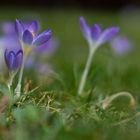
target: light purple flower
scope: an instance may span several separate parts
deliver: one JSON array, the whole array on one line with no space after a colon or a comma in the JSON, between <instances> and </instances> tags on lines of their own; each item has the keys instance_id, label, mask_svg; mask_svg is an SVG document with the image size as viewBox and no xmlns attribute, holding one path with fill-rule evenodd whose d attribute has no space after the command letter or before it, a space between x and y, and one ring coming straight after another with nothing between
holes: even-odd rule
<instances>
[{"instance_id":1,"label":"light purple flower","mask_svg":"<svg viewBox=\"0 0 140 140\"><path fill-rule=\"evenodd\" d=\"M16 37L17 36L10 35L6 35L8 36L4 36L0 37L0 45L1 49L6 50L4 49L13 50L15 51L21 49L21 46L20 46Z\"/></svg>"},{"instance_id":2,"label":"light purple flower","mask_svg":"<svg viewBox=\"0 0 140 140\"><path fill-rule=\"evenodd\" d=\"M16 20L15 25L15 29L17 34L19 38L19 40L28 45L35 46L39 46L44 44L51 38L52 32L50 29L46 30L40 34L38 35L39 26L37 21L35 20L36 21L32 21L32 22L28 27L23 24L20 20Z\"/></svg>"},{"instance_id":3,"label":"light purple flower","mask_svg":"<svg viewBox=\"0 0 140 140\"><path fill-rule=\"evenodd\" d=\"M55 51L57 47L59 42L57 41L59 40L53 38L49 40L44 44L40 46L34 48L33 51L34 52L37 54L42 54L46 56L47 54L47 56L53 54Z\"/></svg>"},{"instance_id":4,"label":"light purple flower","mask_svg":"<svg viewBox=\"0 0 140 140\"><path fill-rule=\"evenodd\" d=\"M6 21L8 22L3 22L1 28L2 26L2 30L5 35L15 35L14 23L10 22Z\"/></svg>"},{"instance_id":5,"label":"light purple flower","mask_svg":"<svg viewBox=\"0 0 140 140\"><path fill-rule=\"evenodd\" d=\"M3 30L3 34L4 35L0 36L0 45L1 49L15 50L16 51L22 48L21 47L20 45L15 31L14 24L13 22L3 22L2 27L1 25L2 32Z\"/></svg>"},{"instance_id":6,"label":"light purple flower","mask_svg":"<svg viewBox=\"0 0 140 140\"><path fill-rule=\"evenodd\" d=\"M9 71L17 71L15 70L19 69L20 65L21 67L23 56L23 51L21 50L16 51L18 52L12 51L8 51L6 48L4 55L5 61Z\"/></svg>"},{"instance_id":7,"label":"light purple flower","mask_svg":"<svg viewBox=\"0 0 140 140\"><path fill-rule=\"evenodd\" d=\"M86 39L90 45L91 46L99 46L109 41L119 32L119 28L118 27L114 27L114 26L108 28L103 31L102 30L99 24L95 24L90 27L86 22L84 18L85 17L80 17L80 27L83 34Z\"/></svg>"},{"instance_id":8,"label":"light purple flower","mask_svg":"<svg viewBox=\"0 0 140 140\"><path fill-rule=\"evenodd\" d=\"M124 37L118 37L114 38L111 42L111 47L114 53L120 55L127 53L132 49L133 44L128 38Z\"/></svg>"}]
</instances>

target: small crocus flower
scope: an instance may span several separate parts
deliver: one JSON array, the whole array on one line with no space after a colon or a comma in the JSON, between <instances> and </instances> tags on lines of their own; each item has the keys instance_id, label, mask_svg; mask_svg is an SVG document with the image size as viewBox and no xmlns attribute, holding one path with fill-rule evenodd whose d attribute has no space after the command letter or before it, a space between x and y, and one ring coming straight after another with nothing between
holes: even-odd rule
<instances>
[{"instance_id":1,"label":"small crocus flower","mask_svg":"<svg viewBox=\"0 0 140 140\"><path fill-rule=\"evenodd\" d=\"M46 30L40 34L38 35L39 26L37 21L36 20L31 23L28 27L21 22L20 20L16 20L15 25L15 29L20 41L29 46L39 46L45 44L51 37L52 31L50 29Z\"/></svg>"},{"instance_id":2,"label":"small crocus flower","mask_svg":"<svg viewBox=\"0 0 140 140\"><path fill-rule=\"evenodd\" d=\"M93 56L98 47L105 43L109 41L119 32L119 28L117 27L110 27L106 29L103 32L99 24L94 24L93 26L89 27L84 18L85 17L80 17L80 27L83 34L87 41L88 41L89 47L90 48L88 57L86 65L82 76L80 82L78 90L78 94L81 95L83 92L86 81L88 74L91 64Z\"/></svg>"},{"instance_id":3,"label":"small crocus flower","mask_svg":"<svg viewBox=\"0 0 140 140\"><path fill-rule=\"evenodd\" d=\"M21 48L18 42L15 37L10 35L8 35L0 37L0 73L2 74L7 73L7 69L8 71L6 64L5 63L4 54L6 49L9 50L13 50L11 51L18 52L16 51L21 49Z\"/></svg>"},{"instance_id":4,"label":"small crocus flower","mask_svg":"<svg viewBox=\"0 0 140 140\"><path fill-rule=\"evenodd\" d=\"M129 38L119 36L119 37L114 38L111 42L111 47L113 51L116 55L122 55L127 53L132 49L133 45L134 44L130 41L132 40L127 39Z\"/></svg>"},{"instance_id":5,"label":"small crocus flower","mask_svg":"<svg viewBox=\"0 0 140 140\"><path fill-rule=\"evenodd\" d=\"M113 26L108 28L103 31L102 30L99 24L95 24L90 27L86 22L84 18L85 17L80 17L80 27L83 34L86 39L91 47L95 46L93 47L97 46L97 47L109 41L118 33L119 29L118 27L113 27Z\"/></svg>"},{"instance_id":6,"label":"small crocus flower","mask_svg":"<svg viewBox=\"0 0 140 140\"><path fill-rule=\"evenodd\" d=\"M6 49L4 55L5 61L9 71L11 72L16 71L19 69L22 63L23 55L23 51L21 50L19 50L16 52L12 50L13 51L8 51L8 49Z\"/></svg>"}]
</instances>

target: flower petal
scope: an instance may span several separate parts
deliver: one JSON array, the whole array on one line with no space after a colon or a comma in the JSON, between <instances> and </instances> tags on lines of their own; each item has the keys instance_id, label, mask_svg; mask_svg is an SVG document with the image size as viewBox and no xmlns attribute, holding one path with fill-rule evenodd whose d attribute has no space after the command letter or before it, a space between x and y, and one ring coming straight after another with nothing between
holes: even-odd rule
<instances>
[{"instance_id":1,"label":"flower petal","mask_svg":"<svg viewBox=\"0 0 140 140\"><path fill-rule=\"evenodd\" d=\"M21 21L16 19L15 26L15 30L17 34L20 39L22 38L23 30L24 32L24 27Z\"/></svg>"},{"instance_id":2,"label":"flower petal","mask_svg":"<svg viewBox=\"0 0 140 140\"><path fill-rule=\"evenodd\" d=\"M22 39L25 44L31 45L33 40L33 37L30 31L29 30L25 30L23 34L23 38Z\"/></svg>"},{"instance_id":3,"label":"flower petal","mask_svg":"<svg viewBox=\"0 0 140 140\"><path fill-rule=\"evenodd\" d=\"M86 22L84 18L84 17L81 16L79 22L80 20L80 27L82 32L86 39L88 39L90 34L90 30L87 23Z\"/></svg>"},{"instance_id":4,"label":"flower petal","mask_svg":"<svg viewBox=\"0 0 140 140\"><path fill-rule=\"evenodd\" d=\"M32 36L36 36L39 29L39 25L37 21L35 19L28 28L28 30L34 35Z\"/></svg>"},{"instance_id":5,"label":"flower petal","mask_svg":"<svg viewBox=\"0 0 140 140\"><path fill-rule=\"evenodd\" d=\"M7 67L9 65L8 56L8 50L6 49L4 53L4 56Z\"/></svg>"},{"instance_id":6,"label":"flower petal","mask_svg":"<svg viewBox=\"0 0 140 140\"><path fill-rule=\"evenodd\" d=\"M24 51L20 50L16 53L16 60L15 65L16 69L20 67L22 63L23 56L23 52Z\"/></svg>"},{"instance_id":7,"label":"flower petal","mask_svg":"<svg viewBox=\"0 0 140 140\"><path fill-rule=\"evenodd\" d=\"M99 37L101 33L101 28L98 24L94 24L91 28L91 36L93 40L97 40Z\"/></svg>"},{"instance_id":8,"label":"flower petal","mask_svg":"<svg viewBox=\"0 0 140 140\"><path fill-rule=\"evenodd\" d=\"M119 28L117 27L111 27L107 29L102 33L97 42L99 43L97 44L101 44L100 45L109 41L119 32Z\"/></svg>"},{"instance_id":9,"label":"flower petal","mask_svg":"<svg viewBox=\"0 0 140 140\"><path fill-rule=\"evenodd\" d=\"M9 70L14 70L15 69L14 65L15 61L15 53L12 51L10 51L7 57L8 62L8 66Z\"/></svg>"},{"instance_id":10,"label":"flower petal","mask_svg":"<svg viewBox=\"0 0 140 140\"><path fill-rule=\"evenodd\" d=\"M33 45L35 46L39 46L44 44L45 43L51 38L52 32L50 29L48 30L47 30L43 32L33 41Z\"/></svg>"}]
</instances>

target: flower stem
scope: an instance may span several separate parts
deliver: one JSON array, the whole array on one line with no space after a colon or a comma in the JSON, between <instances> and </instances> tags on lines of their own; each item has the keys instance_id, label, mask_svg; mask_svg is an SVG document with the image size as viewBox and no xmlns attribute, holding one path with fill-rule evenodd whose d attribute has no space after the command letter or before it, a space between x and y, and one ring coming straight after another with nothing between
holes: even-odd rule
<instances>
[{"instance_id":1,"label":"flower stem","mask_svg":"<svg viewBox=\"0 0 140 140\"><path fill-rule=\"evenodd\" d=\"M11 88L13 81L13 80L15 76L15 74L10 74L10 78L7 84L9 91L10 95L11 93Z\"/></svg>"},{"instance_id":2,"label":"flower stem","mask_svg":"<svg viewBox=\"0 0 140 140\"><path fill-rule=\"evenodd\" d=\"M78 94L81 95L83 92L85 84L88 74L91 64L93 56L96 50L96 47L90 47L90 49L88 57L84 71L82 75L82 76L79 86L78 90Z\"/></svg>"},{"instance_id":3,"label":"flower stem","mask_svg":"<svg viewBox=\"0 0 140 140\"><path fill-rule=\"evenodd\" d=\"M18 99L20 97L21 91L21 85L23 74L24 67L25 61L25 56L23 56L23 60L20 71L19 76L18 83L15 90L15 95Z\"/></svg>"}]
</instances>

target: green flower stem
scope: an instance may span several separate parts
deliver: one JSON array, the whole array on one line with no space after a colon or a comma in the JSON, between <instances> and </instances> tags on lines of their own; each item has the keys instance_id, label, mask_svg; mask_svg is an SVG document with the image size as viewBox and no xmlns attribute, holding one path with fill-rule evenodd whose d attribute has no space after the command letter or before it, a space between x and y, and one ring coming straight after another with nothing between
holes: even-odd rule
<instances>
[{"instance_id":1,"label":"green flower stem","mask_svg":"<svg viewBox=\"0 0 140 140\"><path fill-rule=\"evenodd\" d=\"M82 76L79 86L78 90L78 94L81 95L83 92L87 78L88 74L92 61L92 59L96 50L97 47L91 46L90 48L88 57L86 65L83 73Z\"/></svg>"},{"instance_id":2,"label":"green flower stem","mask_svg":"<svg viewBox=\"0 0 140 140\"><path fill-rule=\"evenodd\" d=\"M26 57L25 59L25 56L23 56L23 60L20 70L19 76L18 83L15 90L15 95L18 99L20 97L21 93L21 85L23 74L24 66Z\"/></svg>"},{"instance_id":3,"label":"green flower stem","mask_svg":"<svg viewBox=\"0 0 140 140\"><path fill-rule=\"evenodd\" d=\"M10 78L7 84L9 91L10 95L11 93L11 88L13 81L14 78L17 72L13 72L11 73L10 74Z\"/></svg>"},{"instance_id":4,"label":"green flower stem","mask_svg":"<svg viewBox=\"0 0 140 140\"><path fill-rule=\"evenodd\" d=\"M20 42L23 50L24 55L23 53L23 60L20 70L19 76L18 83L15 90L15 98L18 99L20 97L21 93L21 84L23 75L24 67L26 59L33 48L35 46L28 45L30 46L23 44L25 43Z\"/></svg>"}]
</instances>

